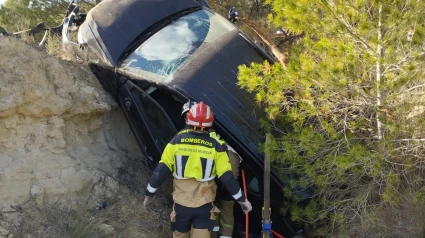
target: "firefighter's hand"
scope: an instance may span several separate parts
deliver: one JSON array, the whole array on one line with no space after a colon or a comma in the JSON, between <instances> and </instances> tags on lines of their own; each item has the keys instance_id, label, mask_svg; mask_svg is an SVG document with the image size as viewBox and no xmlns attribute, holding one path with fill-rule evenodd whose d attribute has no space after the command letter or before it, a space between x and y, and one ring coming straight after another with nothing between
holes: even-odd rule
<instances>
[{"instance_id":1,"label":"firefighter's hand","mask_svg":"<svg viewBox=\"0 0 425 238\"><path fill-rule=\"evenodd\" d=\"M143 204L144 208L146 211L150 211L149 207L149 203L150 205L154 199L154 197L145 196L145 198Z\"/></svg>"},{"instance_id":2,"label":"firefighter's hand","mask_svg":"<svg viewBox=\"0 0 425 238\"><path fill-rule=\"evenodd\" d=\"M238 202L241 206L242 209L245 214L249 213L252 209L252 206L250 202L246 199L247 200L240 202L239 200Z\"/></svg>"}]
</instances>

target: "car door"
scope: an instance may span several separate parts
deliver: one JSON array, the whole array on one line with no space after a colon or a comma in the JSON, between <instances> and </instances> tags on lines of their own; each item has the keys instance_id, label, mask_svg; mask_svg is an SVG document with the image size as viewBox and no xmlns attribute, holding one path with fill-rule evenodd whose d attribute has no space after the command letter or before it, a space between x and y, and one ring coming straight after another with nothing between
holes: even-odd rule
<instances>
[{"instance_id":1,"label":"car door","mask_svg":"<svg viewBox=\"0 0 425 238\"><path fill-rule=\"evenodd\" d=\"M177 131L171 120L161 106L147 93L136 85L131 80L127 80L119 89L118 96L119 102L130 125L130 126L143 153L153 165L160 160L162 152L167 144L177 133Z\"/></svg>"}]
</instances>

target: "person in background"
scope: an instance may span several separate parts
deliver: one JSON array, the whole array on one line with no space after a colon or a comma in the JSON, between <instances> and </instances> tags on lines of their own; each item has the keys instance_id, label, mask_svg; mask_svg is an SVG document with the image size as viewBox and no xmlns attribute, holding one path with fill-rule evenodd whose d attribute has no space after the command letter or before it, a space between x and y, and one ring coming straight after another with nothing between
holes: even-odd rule
<instances>
[{"instance_id":1,"label":"person in background","mask_svg":"<svg viewBox=\"0 0 425 238\"><path fill-rule=\"evenodd\" d=\"M202 102L190 107L185 119L187 127L176 135L167 145L163 153L159 163L148 183L145 194L145 199L143 204L146 210L148 205L153 199L155 193L162 183L169 175L173 174L174 179L173 184L173 196L174 204L172 213L170 215L173 237L178 238L186 238L190 237L203 238L210 238L210 233L214 227L215 218L219 210L213 203L215 199L217 186L214 180L217 176L225 188L241 206L243 211L248 214L252 209L251 204L243 194L238 182L234 178L227 153L227 148L225 144L210 136L207 129L212 127L214 119L214 115L210 107Z\"/></svg>"},{"instance_id":2,"label":"person in background","mask_svg":"<svg viewBox=\"0 0 425 238\"><path fill-rule=\"evenodd\" d=\"M217 204L220 211L220 213L216 220L216 225L219 225L219 231L216 231L211 234L212 238L218 237L223 238L231 238L233 233L234 223L234 214L233 216L234 206L235 202L231 194L225 190L220 196L217 200ZM211 128L209 130L209 135L217 140L222 144L226 144L227 148L227 154L228 154L232 172L235 179L238 181L240 164L242 159L236 151L229 145L225 141L221 139L220 135ZM190 100L183 105L181 116L186 119L186 115L190 108L198 104L194 101Z\"/></svg>"},{"instance_id":3,"label":"person in background","mask_svg":"<svg viewBox=\"0 0 425 238\"><path fill-rule=\"evenodd\" d=\"M235 7L231 7L229 10L228 15L228 20L235 24L239 18L239 16L236 8Z\"/></svg>"}]
</instances>

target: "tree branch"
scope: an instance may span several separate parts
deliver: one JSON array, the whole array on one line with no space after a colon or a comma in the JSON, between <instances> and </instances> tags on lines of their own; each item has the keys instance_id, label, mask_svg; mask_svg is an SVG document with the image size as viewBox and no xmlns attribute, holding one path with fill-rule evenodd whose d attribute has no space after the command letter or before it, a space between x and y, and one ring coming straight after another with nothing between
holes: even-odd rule
<instances>
[{"instance_id":1,"label":"tree branch","mask_svg":"<svg viewBox=\"0 0 425 238\"><path fill-rule=\"evenodd\" d=\"M243 23L249 27L260 37L263 42L269 46L273 54L278 60L284 69L285 67L286 69L286 56L279 50L277 46L266 37L264 33L257 29L254 23L253 23L247 19L243 18L238 19Z\"/></svg>"},{"instance_id":2,"label":"tree branch","mask_svg":"<svg viewBox=\"0 0 425 238\"><path fill-rule=\"evenodd\" d=\"M340 19L329 5L330 4L323 4L331 13L335 20L336 20L342 24L351 36L358 40L371 52L373 52L373 48L368 44L367 43L362 37L355 33L354 32L353 28L345 21L345 19L340 16L342 18Z\"/></svg>"}]
</instances>

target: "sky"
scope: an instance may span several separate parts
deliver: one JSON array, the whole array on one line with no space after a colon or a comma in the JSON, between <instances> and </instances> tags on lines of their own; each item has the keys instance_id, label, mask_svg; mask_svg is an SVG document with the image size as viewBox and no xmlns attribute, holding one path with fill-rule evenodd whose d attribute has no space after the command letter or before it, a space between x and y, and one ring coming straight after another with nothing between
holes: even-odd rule
<instances>
[{"instance_id":1,"label":"sky","mask_svg":"<svg viewBox=\"0 0 425 238\"><path fill-rule=\"evenodd\" d=\"M5 1L6 0L0 0L0 5L2 5Z\"/></svg>"}]
</instances>

